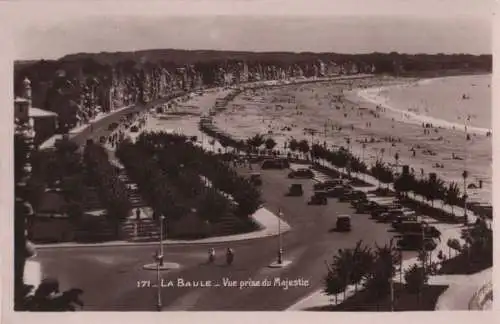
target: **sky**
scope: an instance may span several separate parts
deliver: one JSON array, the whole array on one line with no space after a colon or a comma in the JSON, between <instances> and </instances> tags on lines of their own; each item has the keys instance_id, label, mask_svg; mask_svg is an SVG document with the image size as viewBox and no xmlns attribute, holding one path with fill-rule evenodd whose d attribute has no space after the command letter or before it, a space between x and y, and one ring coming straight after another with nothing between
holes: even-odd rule
<instances>
[{"instance_id":1,"label":"sky","mask_svg":"<svg viewBox=\"0 0 500 324\"><path fill-rule=\"evenodd\" d=\"M300 1L288 0L231 0L188 0L181 3L174 0L160 3L152 0L111 2L93 0L85 2L77 1L64 2L52 0L42 2L12 5L8 14L4 16L11 30L15 59L52 59L77 52L124 51L164 48L263 51L301 51L351 53L388 52L395 51L409 53L458 53L491 54L493 10L493 0L319 0Z\"/></svg>"}]
</instances>

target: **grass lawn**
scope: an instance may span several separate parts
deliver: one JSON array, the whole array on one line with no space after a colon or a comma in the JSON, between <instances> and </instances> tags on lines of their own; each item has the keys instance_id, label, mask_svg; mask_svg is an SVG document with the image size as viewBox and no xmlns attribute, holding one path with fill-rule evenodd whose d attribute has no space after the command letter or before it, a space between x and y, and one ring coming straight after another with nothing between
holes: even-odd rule
<instances>
[{"instance_id":1,"label":"grass lawn","mask_svg":"<svg viewBox=\"0 0 500 324\"><path fill-rule=\"evenodd\" d=\"M394 311L429 311L434 310L437 300L442 293L446 290L448 286L426 286L419 301L418 295L409 293L404 286L398 283L395 283L394 288ZM377 311L386 312L390 311L390 297L389 295L381 299L370 296L369 291L361 291L346 300L345 302L338 305L331 305L311 308L307 311Z\"/></svg>"},{"instance_id":2,"label":"grass lawn","mask_svg":"<svg viewBox=\"0 0 500 324\"><path fill-rule=\"evenodd\" d=\"M460 254L455 257L442 262L439 274L449 274L464 275L476 273L491 267L493 266L491 260L487 260L475 258L468 258L466 254Z\"/></svg>"}]
</instances>

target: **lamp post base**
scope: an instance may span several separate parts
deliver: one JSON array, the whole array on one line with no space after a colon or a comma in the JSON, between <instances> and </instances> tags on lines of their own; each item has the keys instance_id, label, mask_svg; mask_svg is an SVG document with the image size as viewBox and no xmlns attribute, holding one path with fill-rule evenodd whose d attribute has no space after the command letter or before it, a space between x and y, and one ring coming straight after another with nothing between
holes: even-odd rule
<instances>
[{"instance_id":1,"label":"lamp post base","mask_svg":"<svg viewBox=\"0 0 500 324\"><path fill-rule=\"evenodd\" d=\"M281 260L281 262L280 263L279 260L274 262L269 265L270 268L283 268L289 266L292 262L293 261L287 260Z\"/></svg>"},{"instance_id":2,"label":"lamp post base","mask_svg":"<svg viewBox=\"0 0 500 324\"><path fill-rule=\"evenodd\" d=\"M145 270L166 270L179 269L180 267L181 266L177 263L167 262L163 262L163 264L158 267L158 263L152 263L143 265L142 269L143 268Z\"/></svg>"}]
</instances>

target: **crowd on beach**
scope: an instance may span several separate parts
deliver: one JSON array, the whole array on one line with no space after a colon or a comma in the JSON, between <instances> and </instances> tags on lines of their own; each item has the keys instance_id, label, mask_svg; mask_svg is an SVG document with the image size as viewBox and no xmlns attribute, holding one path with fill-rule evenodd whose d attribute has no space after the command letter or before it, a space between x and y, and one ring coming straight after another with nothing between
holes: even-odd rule
<instances>
[{"instance_id":1,"label":"crowd on beach","mask_svg":"<svg viewBox=\"0 0 500 324\"><path fill-rule=\"evenodd\" d=\"M351 149L360 156L361 150L365 151L365 158L369 165L379 158L395 167L409 164L416 169L422 169L429 173L438 168L447 180L461 183L464 161L479 156L484 159L468 165L471 176L467 181L486 184L489 191L491 184L491 173L487 170L491 160L491 152L483 151L490 149L491 130L484 135L470 131L466 134L460 129L447 128L430 122L415 123L405 121L412 116L406 113L396 113L379 104L375 104L362 100L355 95L356 89L395 83L394 79L353 80L346 82L332 82L315 85L298 85L290 86L285 89L262 89L254 90L255 97L266 98L265 103L254 102L250 96L239 96L233 104L243 107L237 110L227 110L219 120L229 132L233 132L241 137L249 137L258 133L273 136L280 144L292 138L309 138L318 141L321 136L329 145L346 146L346 138L352 139ZM395 153L399 153L399 162L394 161ZM269 105L270 101L275 105L274 109ZM314 129L313 134L305 129ZM468 151L464 149L465 144L469 147Z\"/></svg>"}]
</instances>

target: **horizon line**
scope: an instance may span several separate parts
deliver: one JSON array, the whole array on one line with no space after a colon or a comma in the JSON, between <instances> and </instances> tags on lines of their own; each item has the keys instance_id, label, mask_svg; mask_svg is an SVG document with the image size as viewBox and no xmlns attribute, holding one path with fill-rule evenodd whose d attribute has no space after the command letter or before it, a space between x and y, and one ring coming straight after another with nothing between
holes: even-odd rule
<instances>
[{"instance_id":1,"label":"horizon line","mask_svg":"<svg viewBox=\"0 0 500 324\"><path fill-rule=\"evenodd\" d=\"M350 53L340 52L327 52L305 51L267 51L245 50L206 49L193 49L171 48L147 48L149 49L127 50L106 51L94 52L74 52L65 54L56 58L34 58L14 59L14 63L24 61L58 61L72 55L90 55L109 54L132 53L152 51L163 51L161 50L197 52L198 51L211 52L239 53L258 54L275 54L279 53L284 54L294 54L298 55L303 54L315 54L319 55L324 54L349 55L359 55L382 54L387 55L391 54L406 55L431 55L429 56L442 55L451 56L455 55L478 56L493 56L493 53L485 53L477 54L461 52L417 52L413 53L396 51L384 52L375 51L371 52L354 52Z\"/></svg>"}]
</instances>

